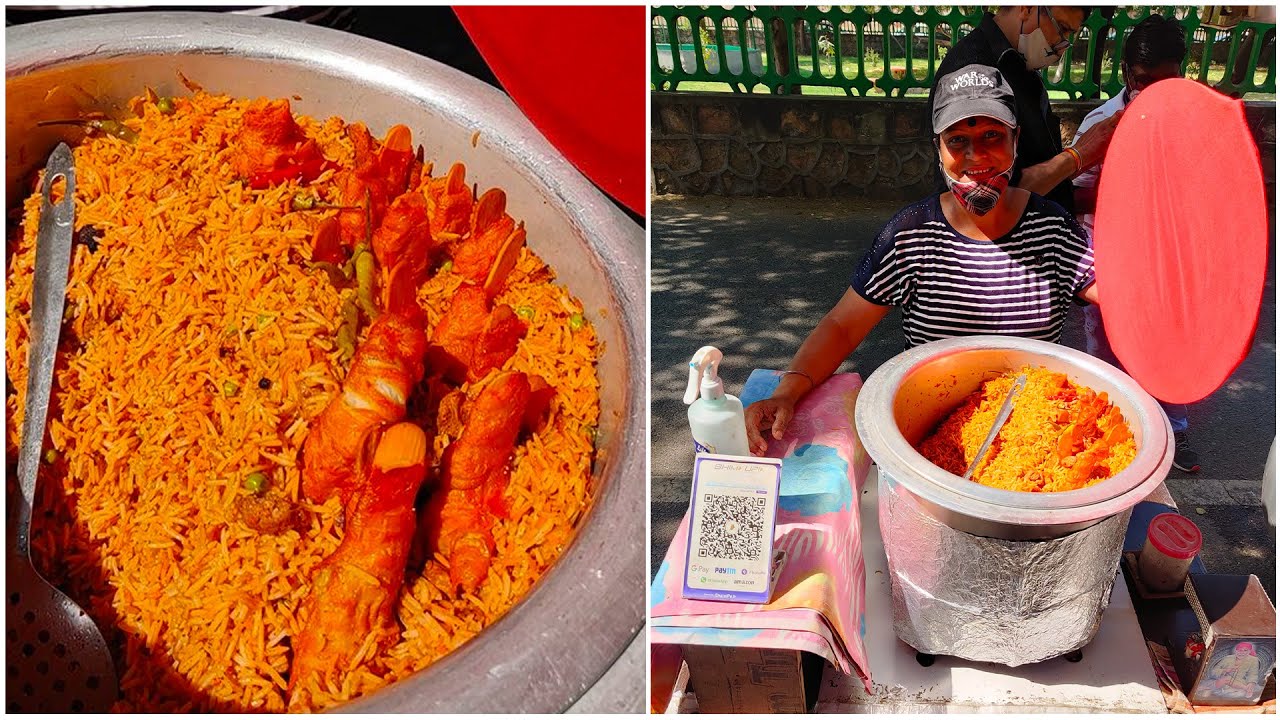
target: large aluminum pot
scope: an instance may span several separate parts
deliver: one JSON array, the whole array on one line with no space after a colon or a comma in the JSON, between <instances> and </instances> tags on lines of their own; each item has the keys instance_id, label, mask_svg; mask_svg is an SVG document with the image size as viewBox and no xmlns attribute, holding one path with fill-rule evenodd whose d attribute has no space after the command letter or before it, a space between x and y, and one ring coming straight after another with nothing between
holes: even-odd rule
<instances>
[{"instance_id":1,"label":"large aluminum pot","mask_svg":"<svg viewBox=\"0 0 1280 720\"><path fill-rule=\"evenodd\" d=\"M1156 401L1122 371L1085 353L1052 343L1014 337L974 336L927 343L900 354L879 367L869 378L860 395L855 413L859 437L882 473L904 486L931 515L945 524L974 535L1012 540L1054 539L1086 528L1142 502L1165 478L1172 464L1174 445L1170 423ZM1130 466L1112 478L1079 490L1054 493L1024 493L988 487L965 480L934 465L915 450L915 446L987 378L1031 364L1064 373L1073 381L1106 394L1126 419L1135 436L1137 454Z\"/></svg>"},{"instance_id":2,"label":"large aluminum pot","mask_svg":"<svg viewBox=\"0 0 1280 720\"><path fill-rule=\"evenodd\" d=\"M1113 586L1131 507L1147 496L1165 477L1172 463L1173 441L1170 424L1156 402L1131 379L1107 363L1059 345L1018 338L979 336L928 343L903 353L881 366L865 384L855 411L858 434L880 470L879 519L889 566L895 634L918 651L1015 666L1059 656L1082 648L1096 635ZM1117 476L1080 490L1055 493L1024 493L986 487L941 470L913 449L939 422L989 377L1030 365L1063 372L1074 382L1107 394L1133 430L1137 447L1136 459Z\"/></svg>"},{"instance_id":3,"label":"large aluminum pot","mask_svg":"<svg viewBox=\"0 0 1280 720\"><path fill-rule=\"evenodd\" d=\"M162 94L181 94L177 70L208 88L241 97L298 97L294 110L320 119L333 115L366 123L376 135L397 123L407 124L437 162L465 161L470 182L506 189L510 214L528 224L528 244L556 270L559 280L582 300L606 347L598 366L602 401L594 504L564 556L517 606L473 641L418 674L340 709L350 712L400 711L549 712L568 708L607 671L642 629L644 614L647 336L644 233L580 175L533 127L506 96L482 82L412 53L342 32L276 20L203 13L130 13L52 21L6 29L7 207L21 202L21 182L43 163L66 129L35 128L35 118L74 117L83 111L117 108L148 85ZM632 664L635 687L643 686L643 667Z\"/></svg>"}]
</instances>

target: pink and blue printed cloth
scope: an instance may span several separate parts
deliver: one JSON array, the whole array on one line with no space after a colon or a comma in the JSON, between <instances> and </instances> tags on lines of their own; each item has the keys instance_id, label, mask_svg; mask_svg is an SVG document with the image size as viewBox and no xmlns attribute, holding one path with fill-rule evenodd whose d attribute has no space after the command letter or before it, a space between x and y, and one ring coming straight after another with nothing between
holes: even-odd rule
<instances>
[{"instance_id":1,"label":"pink and blue printed cloth","mask_svg":"<svg viewBox=\"0 0 1280 720\"><path fill-rule=\"evenodd\" d=\"M863 638L865 634L865 567L862 556L858 498L871 463L854 430L854 407L862 382L857 374L839 374L817 387L802 400L783 440L770 440L768 456L783 459L773 556L775 582L771 601L765 605L683 599L680 588L687 550L689 516L687 512L650 588L650 623L652 644L688 644L805 650L823 657L845 674L857 674L871 691ZM781 378L781 372L756 369L740 394L744 405L769 397Z\"/></svg>"}]
</instances>

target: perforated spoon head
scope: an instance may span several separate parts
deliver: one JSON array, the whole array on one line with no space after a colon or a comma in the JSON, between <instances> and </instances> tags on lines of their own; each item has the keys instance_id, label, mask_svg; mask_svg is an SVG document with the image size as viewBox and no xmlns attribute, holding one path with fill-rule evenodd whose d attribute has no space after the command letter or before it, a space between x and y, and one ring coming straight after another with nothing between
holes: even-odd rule
<instances>
[{"instance_id":1,"label":"perforated spoon head","mask_svg":"<svg viewBox=\"0 0 1280 720\"><path fill-rule=\"evenodd\" d=\"M9 555L6 577L6 710L11 713L90 712L109 712L118 695L118 684L110 651L102 634L92 619L73 601L43 578L25 557Z\"/></svg>"}]
</instances>

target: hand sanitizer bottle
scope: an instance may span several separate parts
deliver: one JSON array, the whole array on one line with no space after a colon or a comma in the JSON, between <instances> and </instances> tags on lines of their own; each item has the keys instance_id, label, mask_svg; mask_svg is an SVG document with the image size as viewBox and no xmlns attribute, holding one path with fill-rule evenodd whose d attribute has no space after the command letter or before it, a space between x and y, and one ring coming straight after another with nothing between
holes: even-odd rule
<instances>
[{"instance_id":1,"label":"hand sanitizer bottle","mask_svg":"<svg viewBox=\"0 0 1280 720\"><path fill-rule=\"evenodd\" d=\"M718 377L718 369L723 357L721 351L711 346L704 346L696 352L690 362L689 382L684 402L689 405L688 416L696 453L709 453L745 456L750 454L747 442L743 406L739 399L724 392L722 380Z\"/></svg>"}]
</instances>

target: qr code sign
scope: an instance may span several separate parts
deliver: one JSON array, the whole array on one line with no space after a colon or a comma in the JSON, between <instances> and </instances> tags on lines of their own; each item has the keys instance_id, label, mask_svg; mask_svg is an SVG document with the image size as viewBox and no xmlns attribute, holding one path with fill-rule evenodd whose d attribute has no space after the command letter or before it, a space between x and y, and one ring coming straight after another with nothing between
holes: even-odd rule
<instances>
[{"instance_id":1,"label":"qr code sign","mask_svg":"<svg viewBox=\"0 0 1280 720\"><path fill-rule=\"evenodd\" d=\"M711 557L728 560L759 560L767 544L764 540L765 524L765 498L741 496L704 493L700 526L701 543L698 552L698 557Z\"/></svg>"}]
</instances>

